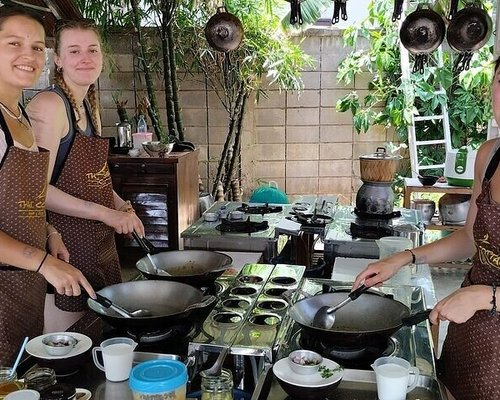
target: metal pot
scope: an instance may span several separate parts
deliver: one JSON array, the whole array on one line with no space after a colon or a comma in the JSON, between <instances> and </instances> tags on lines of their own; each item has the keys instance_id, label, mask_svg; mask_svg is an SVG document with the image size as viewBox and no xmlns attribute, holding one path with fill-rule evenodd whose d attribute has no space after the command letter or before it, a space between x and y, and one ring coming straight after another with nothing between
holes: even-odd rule
<instances>
[{"instance_id":1,"label":"metal pot","mask_svg":"<svg viewBox=\"0 0 500 400\"><path fill-rule=\"evenodd\" d=\"M382 215L380 216L392 214L394 207L394 194L390 183L374 182L364 182L356 194L356 209L360 214Z\"/></svg>"},{"instance_id":2,"label":"metal pot","mask_svg":"<svg viewBox=\"0 0 500 400\"><path fill-rule=\"evenodd\" d=\"M416 209L421 211L422 217L422 222L427 225L429 225L430 224L435 212L436 206L435 202L432 200L422 199L412 200L412 207L410 208Z\"/></svg>"},{"instance_id":3,"label":"metal pot","mask_svg":"<svg viewBox=\"0 0 500 400\"><path fill-rule=\"evenodd\" d=\"M216 50L223 52L234 50L238 48L243 38L243 27L240 20L234 15L226 11L225 7L219 7L216 14L210 18L205 27L205 36L210 46Z\"/></svg>"},{"instance_id":4,"label":"metal pot","mask_svg":"<svg viewBox=\"0 0 500 400\"><path fill-rule=\"evenodd\" d=\"M409 308L402 303L391 298L371 292L365 293L355 300L335 312L335 323L330 330L313 327L313 319L319 309L324 306L331 306L337 304L346 299L348 291L339 291L335 293L323 294L301 300L289 308L289 316L303 328L319 340L334 343L338 347L357 348L386 343L390 336L404 325L413 325L422 321L428 317L430 310L418 313L411 317Z\"/></svg>"},{"instance_id":5,"label":"metal pot","mask_svg":"<svg viewBox=\"0 0 500 400\"><path fill-rule=\"evenodd\" d=\"M403 22L400 31L400 38L403 45L410 53L416 55L413 72L423 72L424 66L428 60L428 54L437 49L444 39L446 29L445 24L441 16L430 8L429 4L422 4L418 6L417 10L409 14Z\"/></svg>"},{"instance_id":6,"label":"metal pot","mask_svg":"<svg viewBox=\"0 0 500 400\"><path fill-rule=\"evenodd\" d=\"M212 251L200 250L180 250L176 251L169 251L151 255L152 260L159 270L167 271L170 275L165 275L155 272L155 269L149 257L144 257L137 261L136 266L147 279L154 279L174 281L180 282L199 287L212 285L217 278L232 264L232 258L224 254Z\"/></svg>"},{"instance_id":7,"label":"metal pot","mask_svg":"<svg viewBox=\"0 0 500 400\"><path fill-rule=\"evenodd\" d=\"M474 4L468 4L453 16L448 26L446 35L448 43L452 49L460 53L454 64L454 71L457 72L468 69L472 56L472 52L476 51L487 43L492 32L492 21L488 13L479 6Z\"/></svg>"},{"instance_id":8,"label":"metal pot","mask_svg":"<svg viewBox=\"0 0 500 400\"><path fill-rule=\"evenodd\" d=\"M440 198L438 204L440 218L443 224L464 224L466 220L470 204L471 195L465 194L453 194L447 193Z\"/></svg>"},{"instance_id":9,"label":"metal pot","mask_svg":"<svg viewBox=\"0 0 500 400\"><path fill-rule=\"evenodd\" d=\"M116 284L102 289L97 292L117 304L130 311L141 309L151 310L152 316L142 317L125 318L109 308L106 308L92 299L88 299L88 304L91 309L112 326L119 327L147 329L157 329L179 319L186 318L194 309L206 307L216 300L215 296L204 296L200 290L186 284L175 282L145 280L147 281L134 281Z\"/></svg>"},{"instance_id":10,"label":"metal pot","mask_svg":"<svg viewBox=\"0 0 500 400\"><path fill-rule=\"evenodd\" d=\"M397 155L389 155L384 147L377 147L376 152L371 154L363 155L359 157L360 161L360 177L363 182L393 182L399 162L402 157Z\"/></svg>"}]
</instances>

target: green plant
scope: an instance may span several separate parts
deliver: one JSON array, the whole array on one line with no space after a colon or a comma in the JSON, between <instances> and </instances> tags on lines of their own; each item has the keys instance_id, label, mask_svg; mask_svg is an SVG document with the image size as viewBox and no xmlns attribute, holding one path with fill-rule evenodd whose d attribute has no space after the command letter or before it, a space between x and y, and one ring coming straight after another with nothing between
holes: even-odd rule
<instances>
[{"instance_id":1,"label":"green plant","mask_svg":"<svg viewBox=\"0 0 500 400\"><path fill-rule=\"evenodd\" d=\"M397 24L392 23L391 16L393 5L392 0L379 0L369 3L369 14L366 20L347 29L344 34L345 45L355 48L340 64L337 80L349 84L360 74L368 72L372 74L373 78L368 87L368 94L361 98L355 90L339 100L336 107L341 112L352 111L354 128L360 133L367 131L373 125L380 125L394 128L399 140L407 141L407 126L412 123L412 115L432 115L441 114L441 108L448 106L453 146L458 147L464 144L470 144L476 147L485 140L488 122L491 117L490 98L492 42L475 53L470 70L462 72L457 76L453 76L452 67L456 54L443 53L444 67L437 67L435 61L426 66L423 73L414 73L406 80L402 79L399 44L399 34ZM419 146L419 159L422 165L437 164L444 161L445 152L442 145ZM416 125L418 140L428 140L443 137L441 121L428 121ZM358 43L361 38L367 39L368 46L360 51L356 49ZM491 3L486 2L482 5L491 11ZM439 3L436 8L443 14L443 5ZM441 86L445 89L446 95L437 91ZM443 171L428 171L438 173Z\"/></svg>"}]
</instances>

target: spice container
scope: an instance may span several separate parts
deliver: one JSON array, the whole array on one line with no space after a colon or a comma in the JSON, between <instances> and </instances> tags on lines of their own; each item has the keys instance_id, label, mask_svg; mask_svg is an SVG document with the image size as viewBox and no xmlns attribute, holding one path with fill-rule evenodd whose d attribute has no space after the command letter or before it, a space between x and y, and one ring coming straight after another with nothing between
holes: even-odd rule
<instances>
[{"instance_id":1,"label":"spice container","mask_svg":"<svg viewBox=\"0 0 500 400\"><path fill-rule=\"evenodd\" d=\"M36 368L27 372L25 376L25 383L27 388L35 390L40 392L47 388L56 384L57 383L55 371L49 368Z\"/></svg>"},{"instance_id":2,"label":"spice container","mask_svg":"<svg viewBox=\"0 0 500 400\"><path fill-rule=\"evenodd\" d=\"M6 395L17 390L24 389L25 387L24 383L17 380L17 375L16 371L12 372L12 368L8 367L0 367L0 400L4 399Z\"/></svg>"},{"instance_id":3,"label":"spice container","mask_svg":"<svg viewBox=\"0 0 500 400\"><path fill-rule=\"evenodd\" d=\"M201 387L201 400L233 400L233 380L231 371L223 368L220 375L207 375L203 370L200 374L202 378Z\"/></svg>"},{"instance_id":4,"label":"spice container","mask_svg":"<svg viewBox=\"0 0 500 400\"><path fill-rule=\"evenodd\" d=\"M186 397L186 385L188 378L186 366L181 361L171 360L154 360L144 362L134 367L131 372L129 380L129 386L132 391L134 400L184 400Z\"/></svg>"}]
</instances>

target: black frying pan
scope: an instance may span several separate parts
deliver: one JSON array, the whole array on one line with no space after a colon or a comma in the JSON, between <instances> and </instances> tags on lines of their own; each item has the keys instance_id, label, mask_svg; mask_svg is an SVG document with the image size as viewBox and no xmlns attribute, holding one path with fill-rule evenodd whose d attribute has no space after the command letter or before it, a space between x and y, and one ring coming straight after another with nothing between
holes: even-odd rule
<instances>
[{"instance_id":1,"label":"black frying pan","mask_svg":"<svg viewBox=\"0 0 500 400\"><path fill-rule=\"evenodd\" d=\"M389 337L405 325L410 326L423 321L429 317L430 310L411 315L408 307L402 303L393 299L375 293L367 292L354 301L344 306L336 312L334 325L330 330L314 327L313 322L315 316L320 307L336 305L345 299L347 291L340 291L336 292L318 295L296 302L289 310L289 316L310 334L319 339L334 343L337 345L351 348L356 347L368 346L378 343L386 343Z\"/></svg>"}]
</instances>

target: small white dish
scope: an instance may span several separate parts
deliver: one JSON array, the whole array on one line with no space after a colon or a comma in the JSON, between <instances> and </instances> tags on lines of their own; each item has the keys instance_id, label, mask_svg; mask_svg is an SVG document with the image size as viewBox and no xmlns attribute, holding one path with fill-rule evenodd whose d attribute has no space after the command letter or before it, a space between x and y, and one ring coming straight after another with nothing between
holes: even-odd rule
<instances>
[{"instance_id":1,"label":"small white dish","mask_svg":"<svg viewBox=\"0 0 500 400\"><path fill-rule=\"evenodd\" d=\"M334 372L333 375L327 378L323 378L320 372L318 371L313 374L305 375L296 373L291 369L288 357L285 357L276 362L273 367L273 371L277 378L285 382L298 386L312 388L326 386L328 386L342 379L343 375L343 370L341 369ZM331 370L334 370L340 367L339 364L329 359L323 358L323 361L321 365Z\"/></svg>"},{"instance_id":2,"label":"small white dish","mask_svg":"<svg viewBox=\"0 0 500 400\"><path fill-rule=\"evenodd\" d=\"M82 388L76 388L76 395L75 400L87 400L91 398L92 396L91 392L89 390Z\"/></svg>"},{"instance_id":3,"label":"small white dish","mask_svg":"<svg viewBox=\"0 0 500 400\"><path fill-rule=\"evenodd\" d=\"M22 390L15 391L8 394L4 397L4 400L39 400L40 398L40 393L37 391L29 389L20 389Z\"/></svg>"},{"instance_id":4,"label":"small white dish","mask_svg":"<svg viewBox=\"0 0 500 400\"><path fill-rule=\"evenodd\" d=\"M72 357L82 353L88 350L92 347L92 340L87 336L79 333L73 332L58 332L54 333L50 333L39 336L32 339L27 343L26 348L26 352L31 355L43 359L51 359L49 360L62 359ZM74 337L78 342L74 348L72 348L70 352L64 355L49 355L47 352L43 343L43 339L48 336L57 335L57 334L64 335L70 335Z\"/></svg>"},{"instance_id":5,"label":"small white dish","mask_svg":"<svg viewBox=\"0 0 500 400\"><path fill-rule=\"evenodd\" d=\"M291 352L288 357L289 361L290 367L295 373L303 375L309 375L318 372L319 368L323 361L323 357L319 354L313 351L300 349Z\"/></svg>"}]
</instances>

